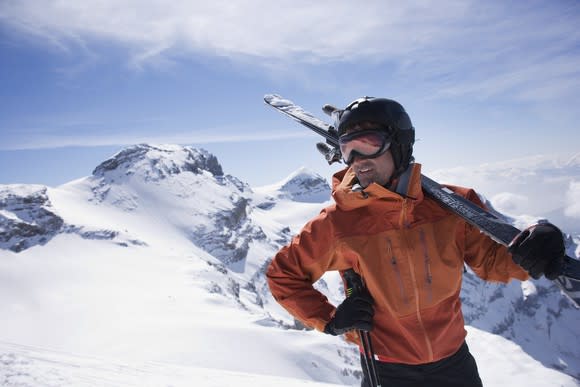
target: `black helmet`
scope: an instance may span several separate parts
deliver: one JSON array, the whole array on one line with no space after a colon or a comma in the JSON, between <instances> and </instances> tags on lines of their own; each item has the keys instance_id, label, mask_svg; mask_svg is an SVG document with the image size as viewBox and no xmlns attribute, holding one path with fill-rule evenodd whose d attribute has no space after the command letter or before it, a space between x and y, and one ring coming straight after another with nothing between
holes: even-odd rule
<instances>
[{"instance_id":1,"label":"black helmet","mask_svg":"<svg viewBox=\"0 0 580 387\"><path fill-rule=\"evenodd\" d=\"M334 113L335 122L335 126L339 137L344 134L346 130L361 122L370 122L378 124L388 132L392 137L391 150L395 165L395 175L399 175L406 170L409 165L413 160L412 154L415 137L415 130L408 115L402 105L393 100L382 98L364 97L351 102L344 110L340 110Z\"/></svg>"}]
</instances>

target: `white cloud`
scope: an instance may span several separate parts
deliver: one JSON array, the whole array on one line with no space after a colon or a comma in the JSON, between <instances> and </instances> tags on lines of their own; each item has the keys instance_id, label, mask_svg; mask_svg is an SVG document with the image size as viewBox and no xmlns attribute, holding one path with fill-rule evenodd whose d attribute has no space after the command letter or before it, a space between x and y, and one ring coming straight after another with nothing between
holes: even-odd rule
<instances>
[{"instance_id":1,"label":"white cloud","mask_svg":"<svg viewBox=\"0 0 580 387\"><path fill-rule=\"evenodd\" d=\"M172 48L187 49L220 55L245 55L279 59L299 56L307 61L314 61L350 57L352 52L365 57L372 55L401 55L431 43L447 30L439 24L462 15L465 7L459 2L449 2L446 7L432 6L432 2L392 4L380 1L371 1L362 6L352 3L324 1L317 2L297 1L286 3L263 0L245 1L173 1L169 7L164 1L65 1L40 3L26 0L17 2L4 2L0 9L0 14L4 21L34 33L62 40L79 37L109 39L128 44L138 50L140 56L157 55Z\"/></svg>"},{"instance_id":2,"label":"white cloud","mask_svg":"<svg viewBox=\"0 0 580 387\"><path fill-rule=\"evenodd\" d=\"M311 134L306 131L285 132L232 130L230 127L203 129L183 131L175 131L170 133L162 132L150 134L121 132L114 134L108 132L104 133L69 135L65 136L48 133L35 133L29 136L5 139L0 145L0 151L43 149L80 146L94 147L99 146L122 145L131 145L141 143L201 144L222 143L233 143L267 141L279 141L287 139L313 138Z\"/></svg>"},{"instance_id":3,"label":"white cloud","mask_svg":"<svg viewBox=\"0 0 580 387\"><path fill-rule=\"evenodd\" d=\"M566 193L567 205L564 212L566 216L575 218L580 219L580 181L571 181L569 185L569 189Z\"/></svg>"},{"instance_id":4,"label":"white cloud","mask_svg":"<svg viewBox=\"0 0 580 387\"><path fill-rule=\"evenodd\" d=\"M509 192L503 192L492 196L491 201L493 207L503 213L510 214L522 214L527 206L529 201L526 196Z\"/></svg>"},{"instance_id":5,"label":"white cloud","mask_svg":"<svg viewBox=\"0 0 580 387\"><path fill-rule=\"evenodd\" d=\"M171 61L184 55L207 55L245 60L259 59L254 64L283 66L292 63L316 64L337 61L355 63L359 61L386 62L394 63L401 72L425 79L436 79L438 94L455 96L467 94L484 97L509 92L524 100L544 100L550 95L565 96L575 93L577 81L576 70L580 61L577 45L577 25L578 5L569 5L567 10L562 4L546 5L529 2L513 5L472 1L367 1L363 3L349 2L296 0L292 2L279 2L268 0L229 1L225 0L203 1L174 0L169 4L161 0L47 1L20 0L0 2L0 22L43 38L62 49L86 45L93 39L111 41L125 46L130 54L129 62L137 67L147 64Z\"/></svg>"},{"instance_id":6,"label":"white cloud","mask_svg":"<svg viewBox=\"0 0 580 387\"><path fill-rule=\"evenodd\" d=\"M566 157L551 155L537 155L537 156L499 162L427 172L427 175L442 183L446 183L472 187L485 196L500 210L510 214L538 216L548 216L552 219L561 221L560 215L565 208L571 214L580 215L578 203L580 196L580 156Z\"/></svg>"}]
</instances>

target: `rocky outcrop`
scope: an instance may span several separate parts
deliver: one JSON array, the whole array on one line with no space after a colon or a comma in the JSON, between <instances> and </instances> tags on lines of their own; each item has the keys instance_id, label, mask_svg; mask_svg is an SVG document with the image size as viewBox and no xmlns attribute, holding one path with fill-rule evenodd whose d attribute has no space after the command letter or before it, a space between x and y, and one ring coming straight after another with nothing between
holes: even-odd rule
<instances>
[{"instance_id":1,"label":"rocky outcrop","mask_svg":"<svg viewBox=\"0 0 580 387\"><path fill-rule=\"evenodd\" d=\"M128 147L97 166L93 172L94 177L108 177L113 178L120 173L130 176L138 172L148 180L156 181L185 172L199 174L206 170L215 176L223 176L223 169L215 156L204 150L172 145L162 146L157 146L146 144L141 144Z\"/></svg>"},{"instance_id":2,"label":"rocky outcrop","mask_svg":"<svg viewBox=\"0 0 580 387\"><path fill-rule=\"evenodd\" d=\"M35 185L7 185L0 187L0 248L18 252L37 245L44 245L62 230L64 223L63 219L54 213L49 199L47 195L47 187Z\"/></svg>"},{"instance_id":3,"label":"rocky outcrop","mask_svg":"<svg viewBox=\"0 0 580 387\"><path fill-rule=\"evenodd\" d=\"M234 264L239 263L247 257L250 243L255 240L265 240L266 236L261 228L255 225L248 219L247 215L250 210L249 199L241 197L233 200L233 208L210 215L211 221L211 226L201 226L194 230L190 234L190 239L199 247L205 250L232 269Z\"/></svg>"}]
</instances>

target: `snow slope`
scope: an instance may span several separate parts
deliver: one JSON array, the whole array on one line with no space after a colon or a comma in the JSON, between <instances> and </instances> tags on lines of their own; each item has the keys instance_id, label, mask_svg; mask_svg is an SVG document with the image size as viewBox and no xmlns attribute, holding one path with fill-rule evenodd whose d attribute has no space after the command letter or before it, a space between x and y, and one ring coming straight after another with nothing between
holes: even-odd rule
<instances>
[{"instance_id":1,"label":"snow slope","mask_svg":"<svg viewBox=\"0 0 580 387\"><path fill-rule=\"evenodd\" d=\"M323 178L303 169L272 186L253 189L234 177L223 173L216 157L202 150L172 145L137 145L123 150L98 166L91 176L57 187L31 186L0 186L0 316L0 384L10 386L127 386L138 385L255 386L268 385L293 386L329 384L358 385L360 373L357 350L340 339L302 328L269 296L263 273L269 258L300 229L304 222L328 203L329 189ZM527 285L525 296L519 283L502 289L467 276L464 297L466 316L474 327L469 327L468 339L486 385L532 386L541 385L576 386L580 367L578 349L578 315L549 284ZM344 297L336 273L330 273L315 285L337 304Z\"/></svg>"},{"instance_id":2,"label":"snow slope","mask_svg":"<svg viewBox=\"0 0 580 387\"><path fill-rule=\"evenodd\" d=\"M174 363L154 361L122 361L103 357L89 356L43 348L10 343L0 341L0 382L5 386L32 386L36 387L53 386L89 387L96 386L104 387L133 386L189 386L220 387L229 386L250 387L275 386L284 387L305 386L318 387L339 385L316 382L310 380L195 366L185 366ZM480 374L485 386L535 387L558 386L576 386L579 384L568 376L557 371L547 369L524 352L516 345L499 336L468 327L469 334L468 344L477 357Z\"/></svg>"}]
</instances>

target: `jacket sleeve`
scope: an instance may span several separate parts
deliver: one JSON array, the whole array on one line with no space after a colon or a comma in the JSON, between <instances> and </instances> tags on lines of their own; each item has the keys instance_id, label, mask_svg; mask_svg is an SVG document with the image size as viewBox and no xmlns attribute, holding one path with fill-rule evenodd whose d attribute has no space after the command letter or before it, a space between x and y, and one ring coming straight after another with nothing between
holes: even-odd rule
<instances>
[{"instance_id":1,"label":"jacket sleeve","mask_svg":"<svg viewBox=\"0 0 580 387\"><path fill-rule=\"evenodd\" d=\"M475 227L466 222L465 235L465 261L479 277L487 281L508 283L511 279L525 280L529 279L528 273L513 261L512 256L506 247L494 241ZM471 189L464 189L464 192L458 192L477 205L482 208L487 209L481 201L475 191Z\"/></svg>"},{"instance_id":2,"label":"jacket sleeve","mask_svg":"<svg viewBox=\"0 0 580 387\"><path fill-rule=\"evenodd\" d=\"M292 315L305 324L318 330L323 331L326 324L334 314L335 308L324 295L314 288L313 284L328 270L333 270L333 252L334 236L332 222L328 221L327 211L323 210L318 216L305 225L299 234L293 238L290 244L282 248L276 255L268 267L266 274L270 290L275 300L279 303Z\"/></svg>"}]
</instances>

